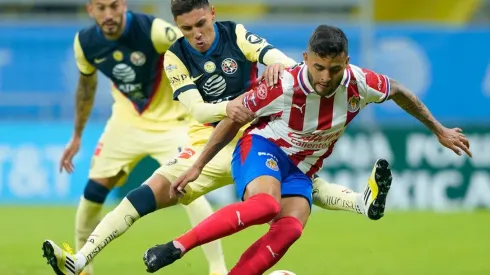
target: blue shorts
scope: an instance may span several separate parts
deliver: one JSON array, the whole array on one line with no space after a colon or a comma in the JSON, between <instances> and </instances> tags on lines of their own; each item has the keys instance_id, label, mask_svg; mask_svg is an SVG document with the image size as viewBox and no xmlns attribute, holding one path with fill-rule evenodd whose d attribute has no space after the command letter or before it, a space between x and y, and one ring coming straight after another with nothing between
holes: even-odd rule
<instances>
[{"instance_id":1,"label":"blue shorts","mask_svg":"<svg viewBox=\"0 0 490 275\"><path fill-rule=\"evenodd\" d=\"M232 161L232 174L236 187L238 196L243 199L247 185L256 178L262 176L272 176L281 182L281 191L282 197L300 196L308 200L311 209L312 201L312 180L301 171L278 146L261 136L255 135L246 135L240 139L234 151Z\"/></svg>"}]
</instances>

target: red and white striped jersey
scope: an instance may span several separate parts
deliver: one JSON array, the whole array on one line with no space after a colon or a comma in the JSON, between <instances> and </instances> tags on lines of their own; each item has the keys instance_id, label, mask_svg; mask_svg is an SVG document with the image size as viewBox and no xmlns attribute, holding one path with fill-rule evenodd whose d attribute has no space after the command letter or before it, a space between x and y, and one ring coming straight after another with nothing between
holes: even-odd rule
<instances>
[{"instance_id":1,"label":"red and white striped jersey","mask_svg":"<svg viewBox=\"0 0 490 275\"><path fill-rule=\"evenodd\" d=\"M350 64L345 70L341 83L334 94L329 97L322 97L315 93L307 77L307 66L303 63L285 70L283 79L274 87L268 87L262 82L244 96L244 105L258 116L258 120L249 127L245 133L263 136L278 145L304 173L311 177L322 167L324 159L331 154L335 144L353 118L369 103L380 103L386 100L389 94L390 86L388 77Z\"/></svg>"}]
</instances>

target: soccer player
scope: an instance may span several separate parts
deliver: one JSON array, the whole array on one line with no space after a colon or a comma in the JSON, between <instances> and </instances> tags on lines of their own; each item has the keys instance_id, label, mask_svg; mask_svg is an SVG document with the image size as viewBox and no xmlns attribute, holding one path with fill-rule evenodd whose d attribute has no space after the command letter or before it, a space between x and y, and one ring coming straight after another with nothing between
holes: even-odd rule
<instances>
[{"instance_id":1,"label":"soccer player","mask_svg":"<svg viewBox=\"0 0 490 275\"><path fill-rule=\"evenodd\" d=\"M312 201L312 176L321 169L323 160L331 154L335 144L347 126L368 103L383 103L389 99L425 124L438 138L441 144L453 150L460 155L462 150L471 157L468 140L459 128L449 129L440 124L418 98L403 86L383 75L349 64L348 41L342 30L331 26L321 25L314 32L309 41L307 50L304 54L304 63L289 68L277 85L270 88L263 82L244 96L234 99L259 117L257 121L249 127L239 141L233 154L232 172L238 194L244 201L224 207L185 234L166 244L152 247L145 254L144 259L148 271L154 272L180 258L186 253L197 246L235 233L253 225L268 223L272 220L269 231L245 251L235 267L230 271L230 275L255 275L262 274L280 260L291 246L301 235L310 213ZM178 178L172 185L176 194L182 192L187 184L195 181L220 150L232 141L244 124L225 117L217 126L206 146L191 168ZM369 182L380 188L372 188L372 192L385 193L391 183L390 167L386 160L381 159L376 162Z\"/></svg>"},{"instance_id":2,"label":"soccer player","mask_svg":"<svg viewBox=\"0 0 490 275\"><path fill-rule=\"evenodd\" d=\"M246 30L243 25L232 22L214 22L216 14L214 7L210 6L207 0L171 0L171 8L176 24L183 33L184 37L177 40L165 54L164 68L174 92L174 96L188 109L197 122L190 127L188 144L179 156L160 168L141 186L130 192L124 200L99 223L87 242L75 255L71 255L50 241L45 241L45 250L53 251L47 255L55 267L61 269L73 261L74 268L68 274L78 274L80 269L90 262L105 246L128 230L136 220L159 209L169 207L178 203L189 204L206 193L233 182L230 169L230 165L234 144L227 146L204 170L200 178L187 187L185 196L178 199L170 196L170 185L180 175L190 167L199 155L218 122L226 117L243 123L254 117L253 113L237 101L230 101L243 94L254 86L257 75L257 62L270 66L267 70L272 80L277 79L283 72L282 68L296 63L259 36ZM384 210L384 194L372 192L364 198L363 194L351 192L341 192L346 189L336 184L329 184L317 177L315 187L320 191L315 193L315 203L321 207L361 212L372 219L380 219ZM347 202L341 205L329 204L328 196L336 196Z\"/></svg>"},{"instance_id":3,"label":"soccer player","mask_svg":"<svg viewBox=\"0 0 490 275\"><path fill-rule=\"evenodd\" d=\"M61 160L61 168L70 173L74 170L72 159L79 149L83 130L92 108L97 84L97 69L113 81L112 94L114 98L113 112L100 139L94 154L88 180L76 214L75 230L77 251L83 246L100 220L102 205L111 189L124 182L128 174L138 161L148 155L162 164L176 157L179 147L186 145L190 117L184 106L172 99L172 91L163 69L164 54L170 46L182 34L177 28L162 20L148 15L127 11L125 0L92 0L88 2L88 11L96 24L77 33L74 42L75 55L80 74L76 95L76 115L73 136L66 148ZM211 271L217 274L225 274L226 268L220 242L216 242L204 249ZM196 224L212 213L212 209L204 197L186 207L192 223ZM88 265L84 274L93 275L92 265ZM61 267L62 274L70 274Z\"/></svg>"}]
</instances>

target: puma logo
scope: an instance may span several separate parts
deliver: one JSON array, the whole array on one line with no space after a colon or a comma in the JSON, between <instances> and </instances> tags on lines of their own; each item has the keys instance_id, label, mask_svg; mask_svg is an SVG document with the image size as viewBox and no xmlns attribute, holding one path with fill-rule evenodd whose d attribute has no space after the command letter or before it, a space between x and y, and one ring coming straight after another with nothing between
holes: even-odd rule
<instances>
[{"instance_id":1,"label":"puma logo","mask_svg":"<svg viewBox=\"0 0 490 275\"><path fill-rule=\"evenodd\" d=\"M303 108L304 108L306 104L304 104L300 106L296 104L292 104L292 107L296 108L300 110L301 114L303 114Z\"/></svg>"},{"instance_id":2,"label":"puma logo","mask_svg":"<svg viewBox=\"0 0 490 275\"><path fill-rule=\"evenodd\" d=\"M239 211L236 211L236 213L238 220L238 226L244 226L244 224L241 220L240 213Z\"/></svg>"},{"instance_id":3,"label":"puma logo","mask_svg":"<svg viewBox=\"0 0 490 275\"><path fill-rule=\"evenodd\" d=\"M279 254L275 253L269 245L265 247L269 250L269 251L271 254L273 258L275 258L279 256Z\"/></svg>"}]
</instances>

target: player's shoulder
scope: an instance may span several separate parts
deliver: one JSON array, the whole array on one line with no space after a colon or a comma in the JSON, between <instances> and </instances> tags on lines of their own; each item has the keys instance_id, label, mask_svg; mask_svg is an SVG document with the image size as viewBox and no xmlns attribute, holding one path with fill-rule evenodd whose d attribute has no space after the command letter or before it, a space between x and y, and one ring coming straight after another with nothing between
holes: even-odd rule
<instances>
[{"instance_id":1,"label":"player's shoulder","mask_svg":"<svg viewBox=\"0 0 490 275\"><path fill-rule=\"evenodd\" d=\"M242 24L237 24L236 22L232 21L217 21L216 24L221 33L225 32L226 33L235 33L237 26Z\"/></svg>"},{"instance_id":2,"label":"player's shoulder","mask_svg":"<svg viewBox=\"0 0 490 275\"><path fill-rule=\"evenodd\" d=\"M184 60L185 58L184 51L185 53L186 49L185 43L189 43L184 39L186 38L182 36L182 37L177 38L173 44L171 45L167 51L172 53L180 59Z\"/></svg>"},{"instance_id":3,"label":"player's shoulder","mask_svg":"<svg viewBox=\"0 0 490 275\"><path fill-rule=\"evenodd\" d=\"M351 76L357 80L364 80L366 76L366 74L369 70L353 64L349 64L346 68L346 69L351 75Z\"/></svg>"},{"instance_id":4,"label":"player's shoulder","mask_svg":"<svg viewBox=\"0 0 490 275\"><path fill-rule=\"evenodd\" d=\"M245 30L242 24L239 24L233 21L217 21L216 24L221 37L225 39L222 39L222 43L228 44L226 43L236 44L237 42L237 35L241 34L240 33L240 30Z\"/></svg>"},{"instance_id":5,"label":"player's shoulder","mask_svg":"<svg viewBox=\"0 0 490 275\"><path fill-rule=\"evenodd\" d=\"M298 78L301 72L304 68L306 65L303 63L305 62L301 62L296 64L285 69L285 70L282 81L283 82L283 86L292 89L298 84Z\"/></svg>"},{"instance_id":6,"label":"player's shoulder","mask_svg":"<svg viewBox=\"0 0 490 275\"><path fill-rule=\"evenodd\" d=\"M133 17L134 15L134 19L142 23L149 23L151 24L156 18L156 17L150 14L135 12L129 11L128 13L132 14Z\"/></svg>"},{"instance_id":7,"label":"player's shoulder","mask_svg":"<svg viewBox=\"0 0 490 275\"><path fill-rule=\"evenodd\" d=\"M375 89L380 91L384 90L389 89L389 79L387 76L370 69L365 68L361 67L351 64L349 64L347 68L350 74L350 84L355 84L361 91L365 90L369 88Z\"/></svg>"},{"instance_id":8,"label":"player's shoulder","mask_svg":"<svg viewBox=\"0 0 490 275\"><path fill-rule=\"evenodd\" d=\"M285 68L284 73L282 79L279 80L278 84L274 86L274 89L282 90L282 93L286 94L290 94L294 93L295 87L296 85L297 87L297 80L296 80L303 64L301 63L295 65L288 68Z\"/></svg>"},{"instance_id":9,"label":"player's shoulder","mask_svg":"<svg viewBox=\"0 0 490 275\"><path fill-rule=\"evenodd\" d=\"M130 16L131 20L130 31L135 32L142 34L146 37L151 38L151 32L153 24L156 19L153 15L128 11L126 16Z\"/></svg>"},{"instance_id":10,"label":"player's shoulder","mask_svg":"<svg viewBox=\"0 0 490 275\"><path fill-rule=\"evenodd\" d=\"M78 36L78 40L80 44L80 46L85 47L89 45L95 41L97 41L98 31L97 27L95 24L84 28L80 30L76 33L76 36Z\"/></svg>"}]
</instances>

